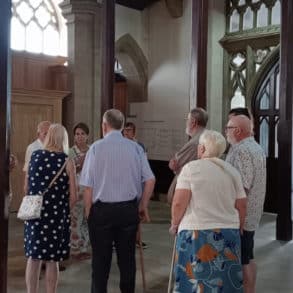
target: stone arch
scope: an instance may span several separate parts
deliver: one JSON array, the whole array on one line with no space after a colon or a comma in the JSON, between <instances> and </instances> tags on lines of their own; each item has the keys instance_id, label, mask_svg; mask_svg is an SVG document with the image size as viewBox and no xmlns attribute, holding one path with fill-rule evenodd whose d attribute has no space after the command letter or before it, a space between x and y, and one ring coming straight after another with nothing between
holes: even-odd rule
<instances>
[{"instance_id":1,"label":"stone arch","mask_svg":"<svg viewBox=\"0 0 293 293\"><path fill-rule=\"evenodd\" d=\"M116 58L122 67L123 71L123 75L127 78L127 82L128 102L143 102L147 101L148 93L147 89L148 85L148 62L142 50L134 39L130 34L126 34L119 38L116 42L115 50L115 54Z\"/></svg>"},{"instance_id":2,"label":"stone arch","mask_svg":"<svg viewBox=\"0 0 293 293\"><path fill-rule=\"evenodd\" d=\"M280 49L280 45L277 45L272 51L268 57L264 62L259 69L252 82L251 85L248 90L247 95L247 104L253 110L254 97L259 89L260 86L275 63L279 61Z\"/></svg>"}]
</instances>

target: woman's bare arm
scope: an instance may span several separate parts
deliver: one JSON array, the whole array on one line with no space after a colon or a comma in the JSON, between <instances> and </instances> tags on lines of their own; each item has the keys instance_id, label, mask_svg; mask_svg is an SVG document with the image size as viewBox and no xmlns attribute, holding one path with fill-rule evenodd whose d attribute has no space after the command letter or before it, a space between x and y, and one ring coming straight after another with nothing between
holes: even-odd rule
<instances>
[{"instance_id":1,"label":"woman's bare arm","mask_svg":"<svg viewBox=\"0 0 293 293\"><path fill-rule=\"evenodd\" d=\"M187 189L177 189L175 192L174 197L172 203L171 214L172 220L171 218L171 223L174 228L178 227L184 215L186 209L190 201L191 195L191 191Z\"/></svg>"},{"instance_id":2,"label":"woman's bare arm","mask_svg":"<svg viewBox=\"0 0 293 293\"><path fill-rule=\"evenodd\" d=\"M70 208L72 208L75 203L77 199L77 189L76 176L76 172L75 165L72 159L69 159L69 160L66 166L66 171L69 177L69 184L70 202Z\"/></svg>"}]
</instances>

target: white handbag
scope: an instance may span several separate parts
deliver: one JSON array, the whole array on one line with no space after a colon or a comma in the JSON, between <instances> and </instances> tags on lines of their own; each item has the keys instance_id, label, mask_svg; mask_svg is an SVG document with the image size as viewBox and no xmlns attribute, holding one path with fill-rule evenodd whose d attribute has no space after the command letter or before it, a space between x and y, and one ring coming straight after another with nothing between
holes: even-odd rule
<instances>
[{"instance_id":1,"label":"white handbag","mask_svg":"<svg viewBox=\"0 0 293 293\"><path fill-rule=\"evenodd\" d=\"M22 200L20 207L17 214L17 218L21 220L28 220L39 219L41 216L41 212L43 204L43 198L44 194L48 191L62 172L65 167L67 163L67 158L66 160L61 168L54 178L53 178L48 187L41 195L37 194L33 195L25 195Z\"/></svg>"}]
</instances>

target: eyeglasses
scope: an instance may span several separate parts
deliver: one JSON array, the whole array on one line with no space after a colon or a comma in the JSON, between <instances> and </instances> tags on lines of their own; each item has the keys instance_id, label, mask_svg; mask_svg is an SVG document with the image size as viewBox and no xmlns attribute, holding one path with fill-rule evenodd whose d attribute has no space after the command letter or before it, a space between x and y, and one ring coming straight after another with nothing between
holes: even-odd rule
<instances>
[{"instance_id":1,"label":"eyeglasses","mask_svg":"<svg viewBox=\"0 0 293 293\"><path fill-rule=\"evenodd\" d=\"M235 129L239 127L234 126L226 126L225 129L225 131L232 129Z\"/></svg>"}]
</instances>

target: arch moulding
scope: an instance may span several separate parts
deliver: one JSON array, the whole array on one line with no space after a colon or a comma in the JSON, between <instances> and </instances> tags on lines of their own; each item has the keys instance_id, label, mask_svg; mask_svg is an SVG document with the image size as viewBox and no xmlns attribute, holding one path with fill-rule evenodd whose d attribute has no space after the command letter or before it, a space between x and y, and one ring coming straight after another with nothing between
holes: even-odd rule
<instances>
[{"instance_id":1,"label":"arch moulding","mask_svg":"<svg viewBox=\"0 0 293 293\"><path fill-rule=\"evenodd\" d=\"M123 74L126 78L127 82L128 102L143 102L147 101L148 93L147 89L148 85L148 62L142 50L134 39L130 34L125 34L120 38L116 41L115 50L115 54L116 58L121 65L123 70Z\"/></svg>"}]
</instances>

